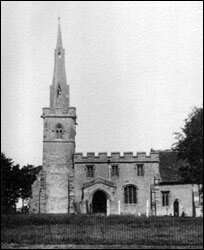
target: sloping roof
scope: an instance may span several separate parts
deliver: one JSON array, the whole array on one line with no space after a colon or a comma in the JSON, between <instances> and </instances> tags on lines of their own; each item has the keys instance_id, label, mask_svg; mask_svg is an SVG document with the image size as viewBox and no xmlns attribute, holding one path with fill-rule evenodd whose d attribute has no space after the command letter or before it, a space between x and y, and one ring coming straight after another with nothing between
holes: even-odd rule
<instances>
[{"instance_id":1,"label":"sloping roof","mask_svg":"<svg viewBox=\"0 0 204 250\"><path fill-rule=\"evenodd\" d=\"M180 166L184 165L184 161L182 160L177 161L177 153L169 150L165 150L167 151L158 151L159 153L160 162L159 167L161 178L161 182L176 183L182 183L183 181L181 175L179 174L179 170Z\"/></svg>"}]
</instances>

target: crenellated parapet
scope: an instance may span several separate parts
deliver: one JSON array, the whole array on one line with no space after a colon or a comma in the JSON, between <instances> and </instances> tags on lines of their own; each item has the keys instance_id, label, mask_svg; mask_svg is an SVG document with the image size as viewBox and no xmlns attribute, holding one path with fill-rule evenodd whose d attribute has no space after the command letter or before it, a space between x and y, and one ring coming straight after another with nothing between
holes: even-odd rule
<instances>
[{"instance_id":1,"label":"crenellated parapet","mask_svg":"<svg viewBox=\"0 0 204 250\"><path fill-rule=\"evenodd\" d=\"M107 152L99 152L97 155L93 152L87 152L86 156L85 154L84 156L83 153L75 153L74 156L74 163L119 163L142 162L159 162L159 153L155 152L151 152L148 156L146 153L147 152L138 152L135 154L132 152L124 152L121 156L120 152L111 152L109 156Z\"/></svg>"}]
</instances>

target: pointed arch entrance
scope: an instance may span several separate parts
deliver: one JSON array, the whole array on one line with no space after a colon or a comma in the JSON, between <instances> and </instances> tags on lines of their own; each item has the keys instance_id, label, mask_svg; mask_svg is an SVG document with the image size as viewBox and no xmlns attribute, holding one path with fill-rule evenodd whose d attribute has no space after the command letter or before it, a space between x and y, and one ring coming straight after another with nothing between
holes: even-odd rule
<instances>
[{"instance_id":1,"label":"pointed arch entrance","mask_svg":"<svg viewBox=\"0 0 204 250\"><path fill-rule=\"evenodd\" d=\"M107 196L105 192L101 190L96 190L98 191L94 192L92 200L92 212L95 213L106 213L107 211Z\"/></svg>"},{"instance_id":2,"label":"pointed arch entrance","mask_svg":"<svg viewBox=\"0 0 204 250\"><path fill-rule=\"evenodd\" d=\"M179 215L179 201L176 199L173 204L174 212L174 216L178 217Z\"/></svg>"}]
</instances>

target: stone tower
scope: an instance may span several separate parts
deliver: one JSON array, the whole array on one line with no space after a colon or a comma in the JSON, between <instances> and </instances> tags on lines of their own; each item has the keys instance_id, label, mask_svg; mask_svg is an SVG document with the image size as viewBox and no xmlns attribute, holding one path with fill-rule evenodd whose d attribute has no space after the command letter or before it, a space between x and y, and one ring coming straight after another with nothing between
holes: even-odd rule
<instances>
[{"instance_id":1,"label":"stone tower","mask_svg":"<svg viewBox=\"0 0 204 250\"><path fill-rule=\"evenodd\" d=\"M73 209L74 192L73 181L73 155L75 151L76 118L76 109L69 106L69 85L67 85L65 66L65 51L62 44L62 40L60 23L59 19L57 42L55 51L54 70L52 85L50 87L50 108L43 108L43 113L41 117L43 118L43 167L41 175L41 186L39 194L39 209L41 213L70 213Z\"/></svg>"}]
</instances>

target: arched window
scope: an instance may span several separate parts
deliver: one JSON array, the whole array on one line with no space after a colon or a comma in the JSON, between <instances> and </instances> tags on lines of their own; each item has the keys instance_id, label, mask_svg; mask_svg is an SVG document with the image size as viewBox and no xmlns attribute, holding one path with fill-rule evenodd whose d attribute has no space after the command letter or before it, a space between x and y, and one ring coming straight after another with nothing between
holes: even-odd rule
<instances>
[{"instance_id":1,"label":"arched window","mask_svg":"<svg viewBox=\"0 0 204 250\"><path fill-rule=\"evenodd\" d=\"M125 187L124 190L124 203L127 204L136 204L137 202L137 188L133 185L129 185Z\"/></svg>"},{"instance_id":2,"label":"arched window","mask_svg":"<svg viewBox=\"0 0 204 250\"><path fill-rule=\"evenodd\" d=\"M59 139L63 138L63 128L61 124L57 124L56 129L56 138Z\"/></svg>"}]
</instances>

